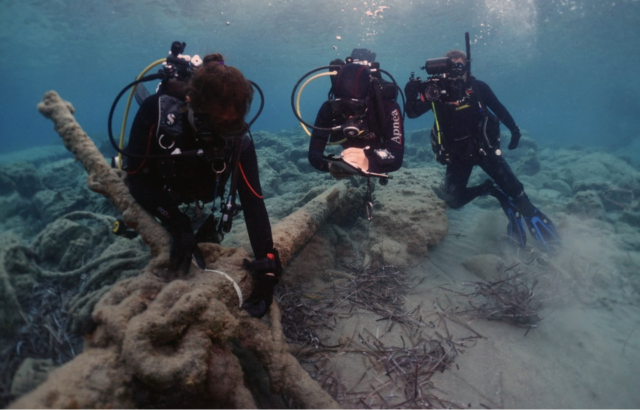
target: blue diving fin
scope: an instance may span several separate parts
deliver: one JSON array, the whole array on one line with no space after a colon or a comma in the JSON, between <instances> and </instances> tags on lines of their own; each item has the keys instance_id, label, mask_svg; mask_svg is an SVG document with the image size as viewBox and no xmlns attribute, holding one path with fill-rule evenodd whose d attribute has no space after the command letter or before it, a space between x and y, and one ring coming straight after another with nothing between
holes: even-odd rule
<instances>
[{"instance_id":1,"label":"blue diving fin","mask_svg":"<svg viewBox=\"0 0 640 410\"><path fill-rule=\"evenodd\" d=\"M529 216L524 216L524 219L532 236L549 252L553 250L548 246L551 244L560 244L561 242L559 235L555 226L551 220L538 209L534 208L533 214Z\"/></svg>"},{"instance_id":2,"label":"blue diving fin","mask_svg":"<svg viewBox=\"0 0 640 410\"><path fill-rule=\"evenodd\" d=\"M517 207L501 189L494 185L493 196L497 198L509 222L507 228L507 236L517 245L525 248L527 240L525 223L521 214Z\"/></svg>"}]
</instances>

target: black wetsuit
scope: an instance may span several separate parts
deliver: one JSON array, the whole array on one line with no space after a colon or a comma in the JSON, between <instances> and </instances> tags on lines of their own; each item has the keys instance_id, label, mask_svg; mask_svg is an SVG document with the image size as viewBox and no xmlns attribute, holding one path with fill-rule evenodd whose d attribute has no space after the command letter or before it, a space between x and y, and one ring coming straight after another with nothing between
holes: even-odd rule
<instances>
[{"instance_id":1,"label":"black wetsuit","mask_svg":"<svg viewBox=\"0 0 640 410\"><path fill-rule=\"evenodd\" d=\"M477 197L489 193L487 184L470 187L466 187L474 165L479 165L510 198L518 198L523 192L523 186L514 174L502 155L496 155L495 150L481 150L482 146L479 134L479 125L483 117L481 105L490 109L511 132L518 129L511 115L500 102L487 84L472 78L472 86L467 89L462 99L455 102L435 101L435 110L442 137L442 145L448 154L445 182L446 202L452 208L460 208ZM432 102L417 99L406 103L405 108L408 118L416 118L432 109Z\"/></svg>"},{"instance_id":2,"label":"black wetsuit","mask_svg":"<svg viewBox=\"0 0 640 410\"><path fill-rule=\"evenodd\" d=\"M237 192L242 206L252 248L256 259L264 258L273 246L271 229L260 186L256 153L252 140L246 135L227 143L222 137L207 145L196 141L195 133L188 120L186 112L180 113L183 133L173 138L169 137L159 138L160 95L156 94L149 97L142 103L133 123L126 153L153 155L167 155L179 148L183 152L193 152L198 149L205 149L206 156L177 156L170 158L127 158L128 186L136 201L151 214L160 219L164 226L171 232L170 228L176 224L187 224L191 221L179 210L178 205L195 201L210 202L218 198L224 198L225 185L232 172L234 153L239 151L239 159L237 183ZM216 158L211 162L205 157Z\"/></svg>"},{"instance_id":3,"label":"black wetsuit","mask_svg":"<svg viewBox=\"0 0 640 410\"><path fill-rule=\"evenodd\" d=\"M402 166L404 151L404 129L402 117L399 106L394 100L383 100L383 105L385 120L382 131L378 131L380 127L377 123L374 109L370 108L365 115L365 123L369 132L363 133L364 137L353 137L342 143L342 148L359 148L372 147L364 153L369 161L369 172L376 173L387 173L398 170ZM328 162L322 157L328 141L342 141L345 137L341 130L333 133L326 131L322 131L314 129L310 141L308 159L312 166L321 171L329 172ZM332 109L328 100L320 108L314 126L321 128L330 128L334 126ZM372 151L377 149L385 149L394 156L393 160L388 163L381 163L378 158Z\"/></svg>"}]
</instances>

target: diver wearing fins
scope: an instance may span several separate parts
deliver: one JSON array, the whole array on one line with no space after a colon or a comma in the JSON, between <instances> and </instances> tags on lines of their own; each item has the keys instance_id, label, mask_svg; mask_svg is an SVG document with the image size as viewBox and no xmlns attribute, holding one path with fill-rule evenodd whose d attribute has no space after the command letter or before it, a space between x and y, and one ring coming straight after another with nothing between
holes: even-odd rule
<instances>
[{"instance_id":1,"label":"diver wearing fins","mask_svg":"<svg viewBox=\"0 0 640 410\"><path fill-rule=\"evenodd\" d=\"M431 130L431 145L438 162L446 166L445 186L445 202L453 209L460 208L477 197L488 194L497 198L509 221L506 234L519 246L526 246L527 229L546 251L551 250L550 245L559 243L560 239L554 223L530 202L522 185L502 155L500 148L500 121L511 131L510 151L517 148L521 135L519 128L508 111L500 102L487 84L471 76L469 38L466 32L467 53L457 50L450 51L442 58L427 60L424 69L431 75L425 83L412 75L405 88L407 102L405 109L409 118L416 118L431 110L434 114L434 125ZM466 187L472 171L477 164L494 180L487 180L478 186Z\"/></svg>"},{"instance_id":2,"label":"diver wearing fins","mask_svg":"<svg viewBox=\"0 0 640 410\"><path fill-rule=\"evenodd\" d=\"M254 284L253 291L242 307L253 317L263 317L272 302L274 286L278 283L281 271L278 253L273 244L272 233L260 185L256 152L245 118L253 97L252 85L237 68L226 65L220 54L210 54L185 78L164 78L157 93L143 100L132 124L128 146L121 152L126 158L127 184L132 195L143 208L158 219L171 236L170 263L172 269L187 273L194 258L200 269L205 267L203 255L197 244L201 242L220 242L224 232L229 232L232 218L241 210L235 202L236 192L240 200L254 256L254 261L245 260L245 265L252 273ZM191 218L181 211L178 205L195 203L200 210L204 203L213 202L214 206L220 197L220 218L215 218L215 208L199 229L194 235ZM225 201L225 187L230 180L230 188ZM176 58L180 57L181 49L173 53Z\"/></svg>"}]
</instances>

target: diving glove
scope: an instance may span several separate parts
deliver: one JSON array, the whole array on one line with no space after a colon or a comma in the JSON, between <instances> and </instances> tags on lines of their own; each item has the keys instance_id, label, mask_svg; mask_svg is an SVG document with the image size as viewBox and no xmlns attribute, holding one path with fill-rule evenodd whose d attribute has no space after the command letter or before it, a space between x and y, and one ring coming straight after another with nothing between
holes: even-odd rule
<instances>
[{"instance_id":1,"label":"diving glove","mask_svg":"<svg viewBox=\"0 0 640 410\"><path fill-rule=\"evenodd\" d=\"M512 130L511 131L511 139L509 144L508 147L509 150L513 150L517 148L521 137L521 133L519 128L517 127Z\"/></svg>"},{"instance_id":2,"label":"diving glove","mask_svg":"<svg viewBox=\"0 0 640 410\"><path fill-rule=\"evenodd\" d=\"M173 270L179 270L186 275L189 271L192 259L192 254L195 259L197 264L201 269L205 269L205 261L202 252L197 245L197 240L192 230L189 218L185 216L171 226L167 227L167 229L171 235L170 258L170 268Z\"/></svg>"},{"instance_id":3,"label":"diving glove","mask_svg":"<svg viewBox=\"0 0 640 410\"><path fill-rule=\"evenodd\" d=\"M253 279L253 289L251 294L247 300L242 304L242 308L246 310L251 317L261 318L266 314L273 301L273 294L275 285L279 282L279 278L281 275L282 269L279 256L277 250L273 249L265 258L251 260L244 259L244 266L251 272Z\"/></svg>"}]
</instances>

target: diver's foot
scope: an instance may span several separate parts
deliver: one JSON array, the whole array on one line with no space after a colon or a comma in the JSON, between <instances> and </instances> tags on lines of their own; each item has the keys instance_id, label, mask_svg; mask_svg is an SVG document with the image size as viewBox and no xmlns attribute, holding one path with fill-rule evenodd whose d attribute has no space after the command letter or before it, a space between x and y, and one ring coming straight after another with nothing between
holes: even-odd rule
<instances>
[{"instance_id":1,"label":"diver's foot","mask_svg":"<svg viewBox=\"0 0 640 410\"><path fill-rule=\"evenodd\" d=\"M536 207L532 215L524 217L524 219L528 228L529 232L533 237L546 251L551 252L554 250L554 246L561 244L560 236L553 222L540 211Z\"/></svg>"},{"instance_id":2,"label":"diver's foot","mask_svg":"<svg viewBox=\"0 0 640 410\"><path fill-rule=\"evenodd\" d=\"M499 202L503 211L507 217L509 222L507 228L507 235L516 246L525 247L527 242L527 239L525 222L518 208L511 200L505 192L501 190L498 186L492 183L491 188L490 195L494 196ZM485 184L489 181L488 179Z\"/></svg>"}]
</instances>

